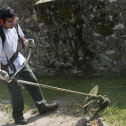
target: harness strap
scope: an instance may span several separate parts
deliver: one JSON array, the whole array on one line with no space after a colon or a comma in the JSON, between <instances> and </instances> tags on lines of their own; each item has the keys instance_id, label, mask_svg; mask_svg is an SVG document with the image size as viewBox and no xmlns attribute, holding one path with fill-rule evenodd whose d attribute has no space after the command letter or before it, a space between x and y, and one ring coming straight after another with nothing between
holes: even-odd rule
<instances>
[{"instance_id":1,"label":"harness strap","mask_svg":"<svg viewBox=\"0 0 126 126\"><path fill-rule=\"evenodd\" d=\"M15 72L16 72L16 69L14 64L13 63L17 57L18 55L18 48L17 50L9 60L6 53L7 52L5 52L7 60L8 63L5 65L4 65L1 63L3 69L7 69L9 66L11 69L12 70Z\"/></svg>"},{"instance_id":2,"label":"harness strap","mask_svg":"<svg viewBox=\"0 0 126 126\"><path fill-rule=\"evenodd\" d=\"M16 30L18 35L19 41L21 41L22 47L24 50L25 48L25 47L22 41L18 31L18 24L16 23L14 27L15 27Z\"/></svg>"},{"instance_id":3,"label":"harness strap","mask_svg":"<svg viewBox=\"0 0 126 126\"><path fill-rule=\"evenodd\" d=\"M5 37L4 30L3 32L2 25L0 23L0 36L2 40L2 45L4 48Z\"/></svg>"}]
</instances>

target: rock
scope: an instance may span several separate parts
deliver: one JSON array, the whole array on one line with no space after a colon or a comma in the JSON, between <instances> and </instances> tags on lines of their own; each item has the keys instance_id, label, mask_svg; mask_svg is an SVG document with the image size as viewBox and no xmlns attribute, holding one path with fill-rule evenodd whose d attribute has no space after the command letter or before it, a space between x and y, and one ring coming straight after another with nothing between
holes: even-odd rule
<instances>
[{"instance_id":1,"label":"rock","mask_svg":"<svg viewBox=\"0 0 126 126\"><path fill-rule=\"evenodd\" d=\"M99 118L98 122L99 124L99 126L109 126L106 121L103 121L102 118Z\"/></svg>"},{"instance_id":2,"label":"rock","mask_svg":"<svg viewBox=\"0 0 126 126\"><path fill-rule=\"evenodd\" d=\"M118 2L118 0L109 0L110 3L114 2Z\"/></svg>"},{"instance_id":3,"label":"rock","mask_svg":"<svg viewBox=\"0 0 126 126\"><path fill-rule=\"evenodd\" d=\"M124 29L124 25L123 24L120 24L116 25L113 29L115 30L119 30Z\"/></svg>"}]
</instances>

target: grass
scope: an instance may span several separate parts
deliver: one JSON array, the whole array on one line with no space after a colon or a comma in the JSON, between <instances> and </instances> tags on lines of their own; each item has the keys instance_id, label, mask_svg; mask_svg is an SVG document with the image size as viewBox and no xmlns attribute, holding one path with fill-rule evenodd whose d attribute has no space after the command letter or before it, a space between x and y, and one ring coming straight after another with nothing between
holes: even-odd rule
<instances>
[{"instance_id":1,"label":"grass","mask_svg":"<svg viewBox=\"0 0 126 126\"><path fill-rule=\"evenodd\" d=\"M50 76L47 76L43 77L38 77L39 83L40 83L61 88L77 91L87 93L96 85L100 86L99 87L99 91L98 94L101 95L107 95L111 100L111 106L107 108L100 112L101 116L111 125L116 126L122 126L126 125L126 82L126 77L117 77L103 78L105 77L99 78L94 78L66 77ZM83 105L85 98L84 96L76 95L71 95L68 93L51 90L42 88L43 93L46 100L49 101L56 98L57 99L58 98L67 97L68 99L71 98L78 102L78 103ZM34 106L33 102L30 96L26 90L23 90L24 99L25 103L25 111ZM10 99L10 96L8 91L7 86L1 83L0 86L0 99L6 99L4 100ZM80 112L76 105L73 103L70 105L69 105L67 109L71 110L73 106L74 108L74 113L78 113ZM9 110L10 113L10 106L8 106Z\"/></svg>"}]
</instances>

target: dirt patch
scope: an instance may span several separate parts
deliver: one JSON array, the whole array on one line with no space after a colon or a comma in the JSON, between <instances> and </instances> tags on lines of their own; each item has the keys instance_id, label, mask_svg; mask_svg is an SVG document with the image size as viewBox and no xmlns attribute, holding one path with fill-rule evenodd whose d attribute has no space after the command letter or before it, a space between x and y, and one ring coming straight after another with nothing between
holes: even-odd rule
<instances>
[{"instance_id":1,"label":"dirt patch","mask_svg":"<svg viewBox=\"0 0 126 126\"><path fill-rule=\"evenodd\" d=\"M79 100L74 101L67 97L62 97L64 98L54 99L53 100L49 102L51 103L55 102L59 103L59 105L58 109L52 112L49 112L45 114L41 115L38 113L37 109L33 108L29 110L25 113L24 114L25 120L26 118L28 122L27 126L85 126L85 124L87 124L86 126L109 126L99 115L95 115L93 120L89 121L89 122L87 121L89 117L87 116L86 118L86 113L84 113L84 110L82 106L79 106L82 104L82 100L78 99ZM6 111L5 109L7 104L10 104L10 101L2 101L2 103L0 103L0 126L17 126L14 123L13 119L11 115L12 114L6 114L5 111ZM81 101L81 103L78 102ZM20 124L19 126L21 126Z\"/></svg>"},{"instance_id":2,"label":"dirt patch","mask_svg":"<svg viewBox=\"0 0 126 126\"><path fill-rule=\"evenodd\" d=\"M79 112L82 111L82 108L78 108L77 106L75 107L73 103L68 99L64 99L64 98L62 99L58 99L51 101L54 102L58 102L59 104L59 108L55 111L41 115L37 112L34 112L33 114L33 109L30 110L25 113L24 112L24 116L28 121L28 122L27 126L79 126L79 120L83 117L79 116ZM0 111L0 125L3 126L17 126L14 123L14 122L11 115L7 114L3 111Z\"/></svg>"},{"instance_id":3,"label":"dirt patch","mask_svg":"<svg viewBox=\"0 0 126 126\"><path fill-rule=\"evenodd\" d=\"M28 121L28 122L27 126L75 126L77 122L80 118L76 118L71 116L72 117L64 115L59 115L57 111L56 111L52 113L48 113L43 115L39 115L38 113L36 114L32 114L32 110L29 110L28 112L24 114L24 116ZM13 121L10 120L9 122L8 119L9 119L7 115L4 115L0 120L0 125L3 126L16 126Z\"/></svg>"}]
</instances>

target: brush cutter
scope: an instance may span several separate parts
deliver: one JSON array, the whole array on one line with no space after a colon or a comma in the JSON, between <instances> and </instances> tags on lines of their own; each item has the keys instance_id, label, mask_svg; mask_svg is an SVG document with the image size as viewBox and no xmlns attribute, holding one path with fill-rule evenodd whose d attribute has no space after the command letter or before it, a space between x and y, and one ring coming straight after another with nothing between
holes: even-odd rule
<instances>
[{"instance_id":1,"label":"brush cutter","mask_svg":"<svg viewBox=\"0 0 126 126\"><path fill-rule=\"evenodd\" d=\"M84 105L83 107L85 111L90 111L87 109L91 107L88 107L92 105L90 104L93 104L95 109L97 105L99 111L100 110L101 110L105 108L110 105L111 102L107 96L105 96L97 95L98 91L98 87L99 88L97 84L89 93L89 95L92 95L92 97L87 96L85 100ZM95 96L100 96L101 98L102 99L94 97Z\"/></svg>"},{"instance_id":2,"label":"brush cutter","mask_svg":"<svg viewBox=\"0 0 126 126\"><path fill-rule=\"evenodd\" d=\"M98 95L90 94L89 92L89 94L81 92L74 91L61 88L50 86L42 84L36 83L31 82L22 80L17 80L15 79L16 82L30 85L37 86L49 89L51 89L63 92L67 92L68 93L81 95L88 96L87 101L86 99L86 104L84 105L84 109L91 103L95 100L98 100L99 108L102 109L103 109L110 105L110 101L106 96ZM97 88L95 88L99 86L96 85L93 89L93 91L97 90Z\"/></svg>"},{"instance_id":3,"label":"brush cutter","mask_svg":"<svg viewBox=\"0 0 126 126\"><path fill-rule=\"evenodd\" d=\"M24 66L25 66L29 59L31 51L31 49L30 47L28 56L25 62L21 68L11 77L9 78L8 83L10 83L12 81L16 81L16 82L30 85L37 86L41 87L55 90L59 91L64 92L75 94L87 96L86 100L85 101L84 110L91 102L92 104L92 101L96 100L100 101L97 103L99 104L99 108L102 109L103 109L110 105L110 101L106 96L98 95L97 94L98 90L98 86L97 85L91 90L89 94L81 92L74 91L61 88L50 86L42 84L30 82L22 80L19 80L15 78L15 77Z\"/></svg>"}]
</instances>

